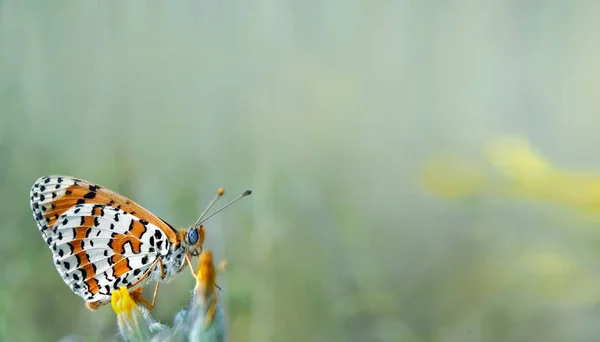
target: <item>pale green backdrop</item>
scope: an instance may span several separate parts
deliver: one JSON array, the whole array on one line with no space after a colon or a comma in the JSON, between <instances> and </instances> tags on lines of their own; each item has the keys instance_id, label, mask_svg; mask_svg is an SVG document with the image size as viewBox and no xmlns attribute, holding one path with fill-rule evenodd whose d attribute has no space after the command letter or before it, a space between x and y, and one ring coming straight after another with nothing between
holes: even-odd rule
<instances>
[{"instance_id":1,"label":"pale green backdrop","mask_svg":"<svg viewBox=\"0 0 600 342\"><path fill-rule=\"evenodd\" d=\"M599 227L595 218L581 218L565 207L485 195L469 201L451 202L425 193L418 183L420 165L429 154L441 148L474 154L494 134L523 133L549 156L567 166L600 169L600 40L599 1L222 1L33 1L1 0L0 5L0 341L54 341L69 335L89 341L116 339L115 317L109 306L93 313L61 282L29 210L29 187L42 174L66 174L93 181L130 197L177 227L191 225L219 187L225 187L229 198L250 187L255 193L208 222L206 246L220 259L229 259L228 270L220 279L231 341L459 341L597 341L600 337ZM167 324L188 301L194 281L186 272L162 288L154 315ZM537 248L570 260L566 270L537 271L517 263L521 254ZM582 269L582 279L570 276L576 266Z\"/></svg>"}]
</instances>

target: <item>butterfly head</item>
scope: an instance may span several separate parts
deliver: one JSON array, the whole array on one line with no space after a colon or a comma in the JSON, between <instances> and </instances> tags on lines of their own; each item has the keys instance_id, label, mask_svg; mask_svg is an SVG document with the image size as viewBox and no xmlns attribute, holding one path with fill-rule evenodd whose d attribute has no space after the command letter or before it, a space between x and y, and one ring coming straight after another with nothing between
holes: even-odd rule
<instances>
[{"instance_id":1,"label":"butterfly head","mask_svg":"<svg viewBox=\"0 0 600 342\"><path fill-rule=\"evenodd\" d=\"M185 234L184 241L186 242L189 252L193 256L198 256L202 250L202 246L204 242L205 236L205 230L203 225L197 227L195 226L190 228Z\"/></svg>"}]
</instances>

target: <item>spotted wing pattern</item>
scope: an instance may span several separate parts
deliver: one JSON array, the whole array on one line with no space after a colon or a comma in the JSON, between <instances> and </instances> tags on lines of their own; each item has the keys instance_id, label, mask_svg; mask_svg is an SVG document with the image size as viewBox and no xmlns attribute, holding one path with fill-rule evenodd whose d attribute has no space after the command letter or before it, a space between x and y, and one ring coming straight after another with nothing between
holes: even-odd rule
<instances>
[{"instance_id":1,"label":"spotted wing pattern","mask_svg":"<svg viewBox=\"0 0 600 342\"><path fill-rule=\"evenodd\" d=\"M77 204L91 203L108 205L127 212L160 228L167 236L168 240L177 245L179 241L176 230L170 225L136 203L121 195L92 183L82 180L66 176L46 176L38 179L31 188L30 199L30 205L39 228L45 238L46 230L51 228L56 224L58 217Z\"/></svg>"},{"instance_id":2,"label":"spotted wing pattern","mask_svg":"<svg viewBox=\"0 0 600 342\"><path fill-rule=\"evenodd\" d=\"M38 179L31 189L31 207L38 226L46 242L52 251L56 268L63 279L73 292L90 302L110 302L110 294L120 286L131 286L137 282L157 259L165 257L169 252L173 236L177 242L176 233L172 227L140 206L120 195L88 182L64 176L51 176Z\"/></svg>"}]
</instances>

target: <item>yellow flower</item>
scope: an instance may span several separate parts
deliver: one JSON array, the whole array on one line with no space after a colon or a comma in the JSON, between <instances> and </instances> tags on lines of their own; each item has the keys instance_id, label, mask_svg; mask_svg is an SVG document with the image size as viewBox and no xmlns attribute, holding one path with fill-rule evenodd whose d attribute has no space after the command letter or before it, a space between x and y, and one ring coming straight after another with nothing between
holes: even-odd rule
<instances>
[{"instance_id":1,"label":"yellow flower","mask_svg":"<svg viewBox=\"0 0 600 342\"><path fill-rule=\"evenodd\" d=\"M132 299L128 290L125 286L121 286L118 290L114 291L111 298L111 304L114 311L117 316L124 314L128 317L131 317L131 313L136 306L135 302Z\"/></svg>"},{"instance_id":2,"label":"yellow flower","mask_svg":"<svg viewBox=\"0 0 600 342\"><path fill-rule=\"evenodd\" d=\"M117 320L119 331L123 338L128 341L141 341L148 340L154 333L165 329L165 326L157 322L152 318L148 309L142 305L137 305L141 303L149 305L148 301L141 297L142 292L141 288L134 290L130 292L125 286L121 286L118 290L114 291L111 297L111 304L114 311L117 316Z\"/></svg>"},{"instance_id":3,"label":"yellow flower","mask_svg":"<svg viewBox=\"0 0 600 342\"><path fill-rule=\"evenodd\" d=\"M205 326L207 327L211 324L213 317L218 305L218 294L215 290L216 284L216 275L224 270L225 262L221 262L218 269L215 268L213 260L213 255L211 251L206 250L199 256L199 265L196 278L196 286L194 291L197 300L201 305L206 307L206 315Z\"/></svg>"}]
</instances>

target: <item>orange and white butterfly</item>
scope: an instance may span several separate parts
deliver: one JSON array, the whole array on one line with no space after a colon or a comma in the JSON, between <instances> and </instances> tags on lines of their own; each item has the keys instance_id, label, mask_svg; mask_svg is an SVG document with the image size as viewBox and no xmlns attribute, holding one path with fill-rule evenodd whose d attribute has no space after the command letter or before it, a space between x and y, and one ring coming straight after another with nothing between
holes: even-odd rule
<instances>
[{"instance_id":1,"label":"orange and white butterfly","mask_svg":"<svg viewBox=\"0 0 600 342\"><path fill-rule=\"evenodd\" d=\"M159 284L168 280L183 270L187 262L193 272L191 257L199 255L204 241L204 221L239 199L252 193L248 190L209 216L204 216L225 190L220 189L196 223L188 229L175 229L167 222L125 197L93 183L67 176L46 176L38 179L31 188L30 205L40 232L52 252L55 266L64 281L72 291L86 301L86 306L92 310L110 302L112 292L123 286L138 289L141 296L141 287L151 280L157 281L151 308L154 306Z\"/></svg>"}]
</instances>

